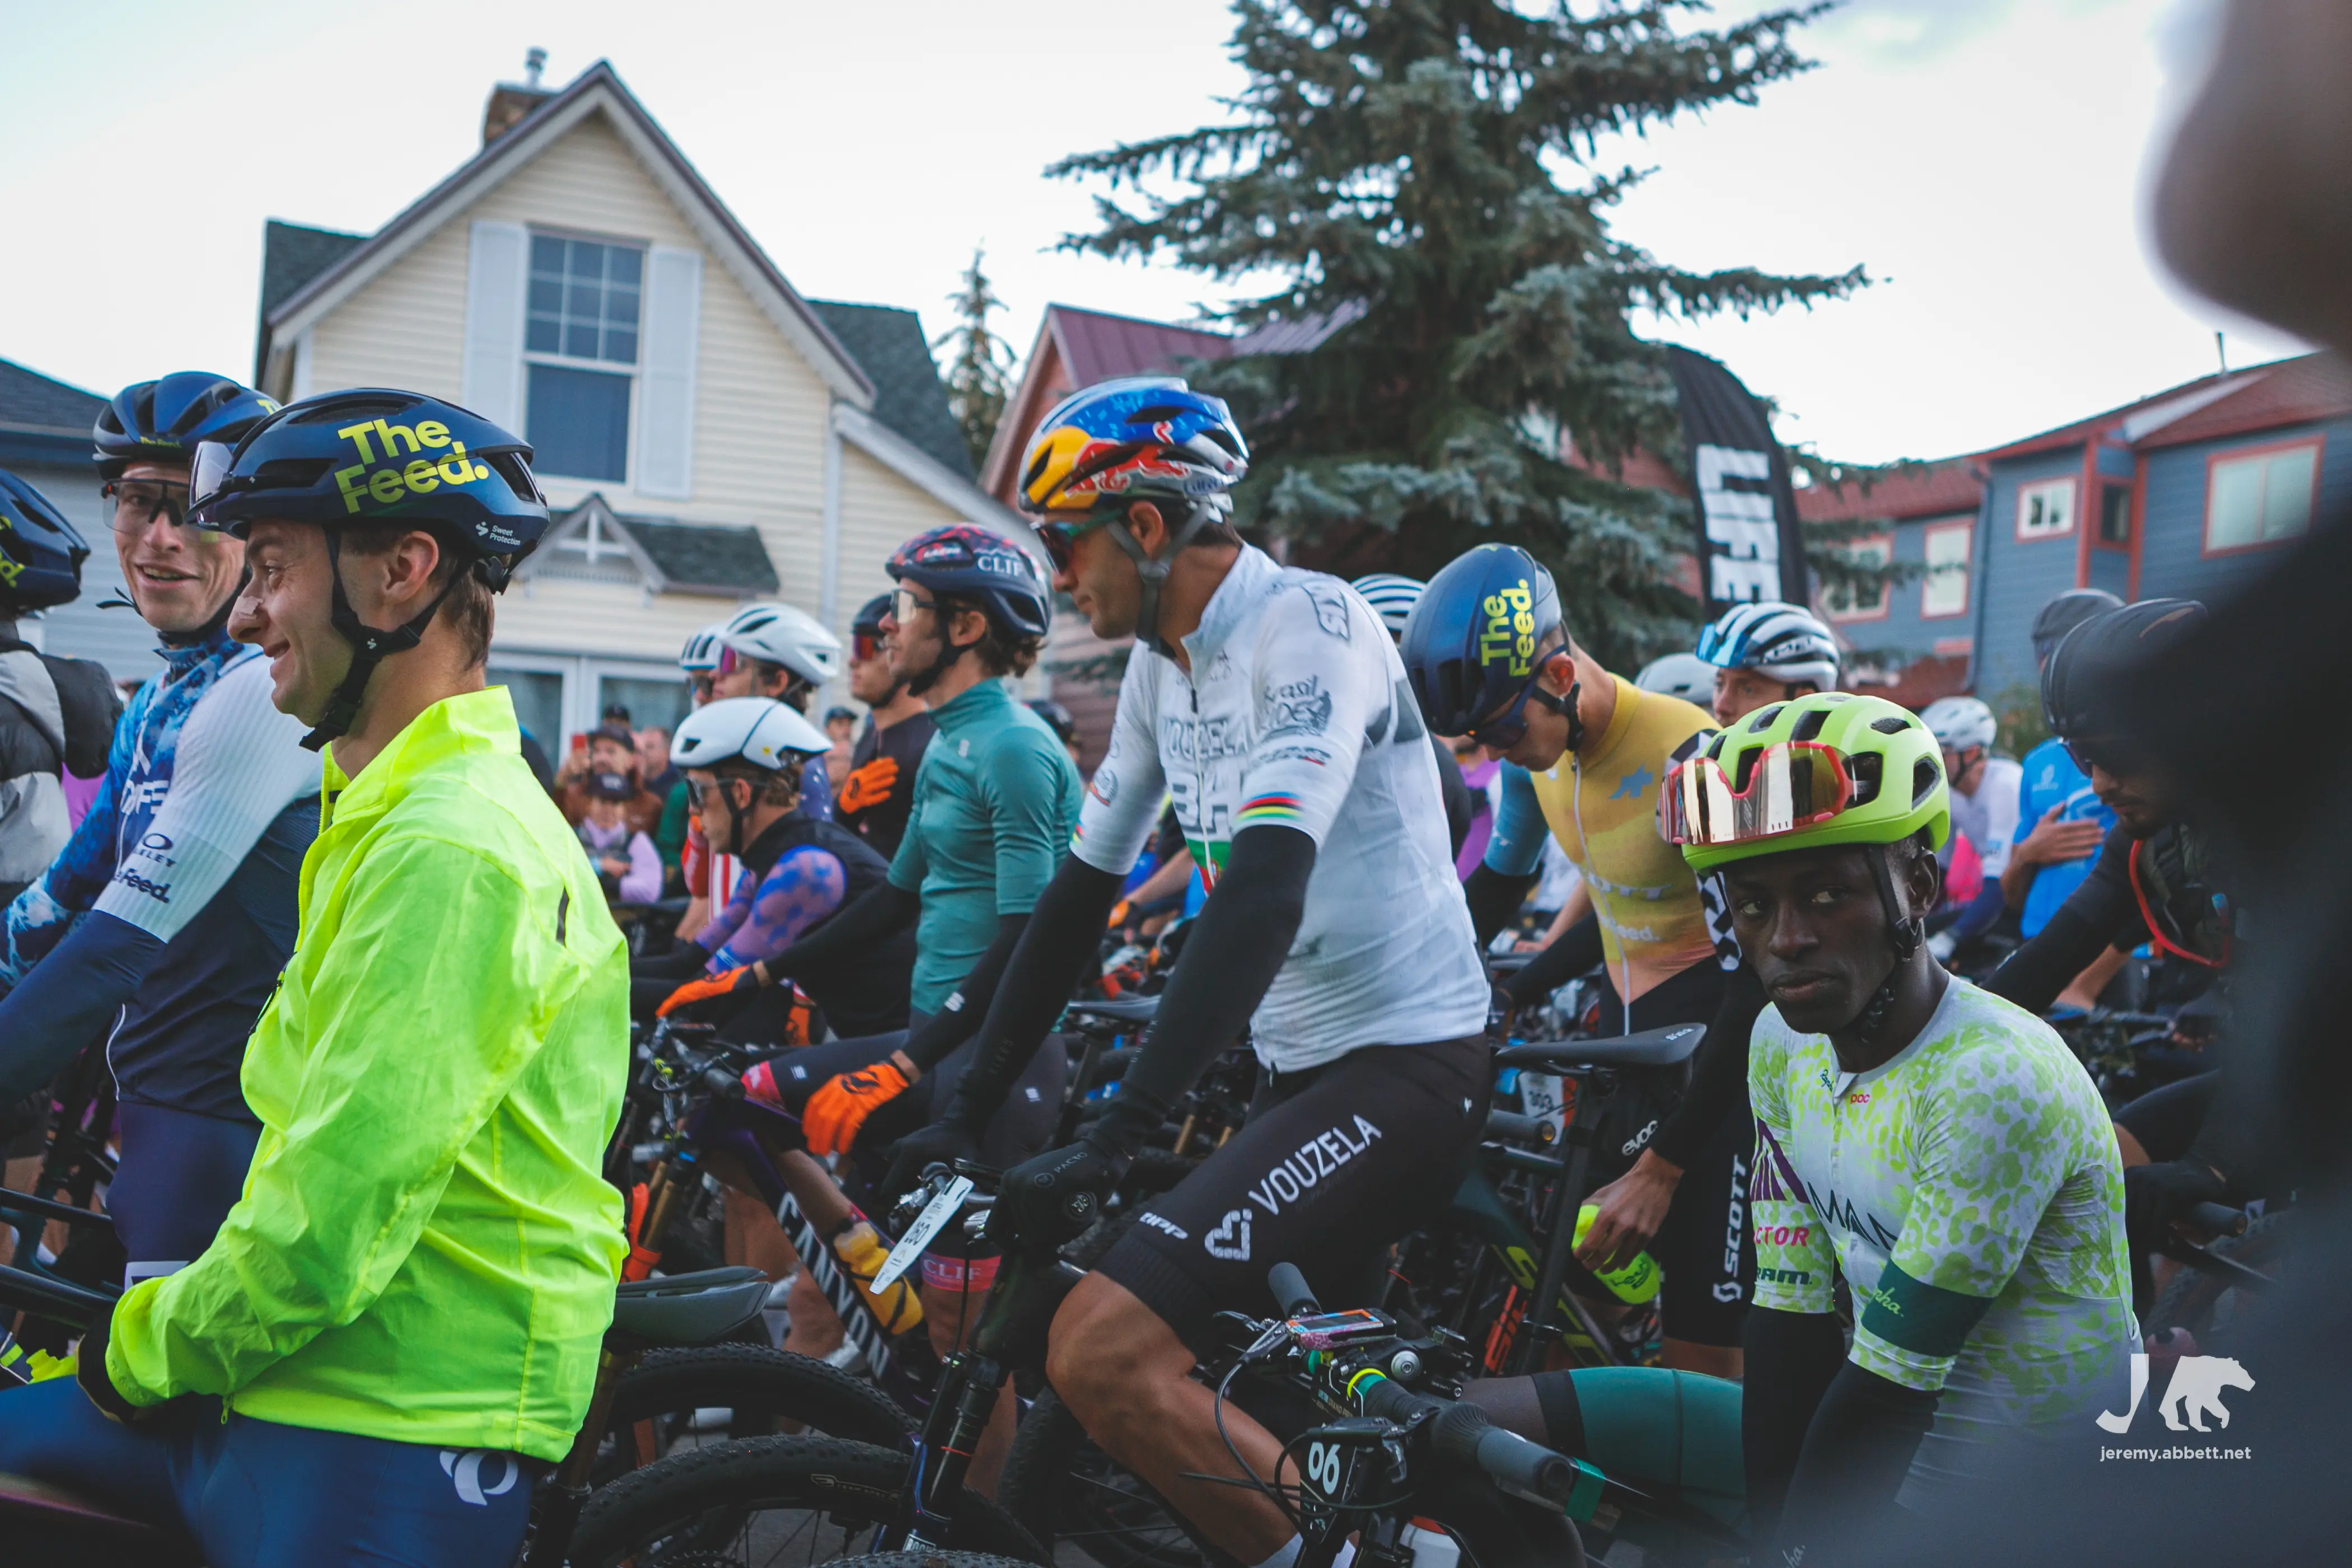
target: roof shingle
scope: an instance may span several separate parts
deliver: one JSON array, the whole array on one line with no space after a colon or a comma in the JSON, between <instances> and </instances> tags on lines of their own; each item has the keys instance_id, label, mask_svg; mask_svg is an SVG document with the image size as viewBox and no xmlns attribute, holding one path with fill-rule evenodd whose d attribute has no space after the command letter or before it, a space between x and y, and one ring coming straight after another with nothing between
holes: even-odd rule
<instances>
[{"instance_id":1,"label":"roof shingle","mask_svg":"<svg viewBox=\"0 0 2352 1568\"><path fill-rule=\"evenodd\" d=\"M809 303L876 386L874 417L962 478L973 476L971 462L916 311L896 308L836 301L813 300Z\"/></svg>"},{"instance_id":2,"label":"roof shingle","mask_svg":"<svg viewBox=\"0 0 2352 1568\"><path fill-rule=\"evenodd\" d=\"M0 428L22 431L69 433L87 443L100 410L106 405L107 399L7 361L0 360Z\"/></svg>"},{"instance_id":3,"label":"roof shingle","mask_svg":"<svg viewBox=\"0 0 2352 1568\"><path fill-rule=\"evenodd\" d=\"M698 590L743 596L774 593L779 588L779 578L757 529L749 526L686 523L637 516L623 516L617 519L667 579L672 590Z\"/></svg>"}]
</instances>

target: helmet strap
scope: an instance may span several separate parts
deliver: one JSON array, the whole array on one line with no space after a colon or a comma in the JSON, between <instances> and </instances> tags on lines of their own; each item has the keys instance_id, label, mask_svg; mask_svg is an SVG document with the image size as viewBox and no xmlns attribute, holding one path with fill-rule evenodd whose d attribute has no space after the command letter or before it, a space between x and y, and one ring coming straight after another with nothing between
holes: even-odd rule
<instances>
[{"instance_id":1,"label":"helmet strap","mask_svg":"<svg viewBox=\"0 0 2352 1568\"><path fill-rule=\"evenodd\" d=\"M1528 699L1566 719L1569 725L1568 751L1572 754L1580 753L1588 735L1580 712L1580 681L1572 679L1566 695L1555 695L1545 689L1539 679L1528 688Z\"/></svg>"},{"instance_id":2,"label":"helmet strap","mask_svg":"<svg viewBox=\"0 0 2352 1568\"><path fill-rule=\"evenodd\" d=\"M316 751L348 733L376 665L386 656L417 647L426 627L464 573L456 571L423 612L403 625L388 631L371 628L362 623L347 598L340 568L341 528L329 525L324 530L331 568L331 624L354 650L351 664L331 697L319 723L299 742L305 749Z\"/></svg>"},{"instance_id":3,"label":"helmet strap","mask_svg":"<svg viewBox=\"0 0 2352 1568\"><path fill-rule=\"evenodd\" d=\"M979 644L957 644L952 641L951 616L938 608L936 596L932 613L940 641L940 651L925 668L899 684L907 691L919 696L929 693L966 651ZM895 689L891 700L895 700Z\"/></svg>"},{"instance_id":4,"label":"helmet strap","mask_svg":"<svg viewBox=\"0 0 2352 1568\"><path fill-rule=\"evenodd\" d=\"M1159 635L1159 602L1160 587L1169 575L1174 559L1210 519L1211 507L1195 503L1184 522L1171 531L1158 553L1147 552L1129 528L1123 507L1106 524L1106 531L1136 565L1141 585L1136 636L1145 647L1172 661L1176 653Z\"/></svg>"},{"instance_id":5,"label":"helmet strap","mask_svg":"<svg viewBox=\"0 0 2352 1568\"><path fill-rule=\"evenodd\" d=\"M1874 877L1888 922L1889 936L1895 958L1884 980L1871 996L1859 1015L1856 1032L1863 1046L1873 1046L1895 1001L1896 988L1912 958L1925 940L1924 918L1905 915L1895 887L1885 846L1870 846Z\"/></svg>"}]
</instances>

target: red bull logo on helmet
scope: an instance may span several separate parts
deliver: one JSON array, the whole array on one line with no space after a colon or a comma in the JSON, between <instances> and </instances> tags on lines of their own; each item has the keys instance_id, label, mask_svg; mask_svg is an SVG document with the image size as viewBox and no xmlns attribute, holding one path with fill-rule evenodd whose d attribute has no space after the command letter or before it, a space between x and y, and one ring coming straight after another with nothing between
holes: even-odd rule
<instances>
[{"instance_id":1,"label":"red bull logo on helmet","mask_svg":"<svg viewBox=\"0 0 2352 1568\"><path fill-rule=\"evenodd\" d=\"M461 486L492 476L490 468L468 457L463 441L453 441L445 424L432 420L418 421L414 426L393 424L381 418L338 429L337 437L353 443L360 463L336 471L335 478L349 512L357 514L366 500L386 507L410 495L425 496L445 485Z\"/></svg>"},{"instance_id":2,"label":"red bull logo on helmet","mask_svg":"<svg viewBox=\"0 0 2352 1568\"><path fill-rule=\"evenodd\" d=\"M1524 577L1516 585L1486 596L1480 606L1487 620L1479 640L1479 657L1482 667L1493 664L1498 659L1508 658L1508 674L1520 677L1531 673L1536 647L1536 629L1531 586Z\"/></svg>"}]
</instances>

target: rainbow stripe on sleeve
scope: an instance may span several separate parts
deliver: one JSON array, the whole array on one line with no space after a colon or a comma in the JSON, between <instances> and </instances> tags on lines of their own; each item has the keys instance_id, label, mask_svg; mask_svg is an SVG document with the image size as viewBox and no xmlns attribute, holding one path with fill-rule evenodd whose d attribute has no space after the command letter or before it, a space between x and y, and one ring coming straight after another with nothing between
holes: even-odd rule
<instances>
[{"instance_id":1,"label":"rainbow stripe on sleeve","mask_svg":"<svg viewBox=\"0 0 2352 1568\"><path fill-rule=\"evenodd\" d=\"M1274 793L1255 796L1244 802L1234 819L1235 831L1253 825L1270 824L1290 825L1301 820L1303 814L1300 800L1290 794Z\"/></svg>"}]
</instances>

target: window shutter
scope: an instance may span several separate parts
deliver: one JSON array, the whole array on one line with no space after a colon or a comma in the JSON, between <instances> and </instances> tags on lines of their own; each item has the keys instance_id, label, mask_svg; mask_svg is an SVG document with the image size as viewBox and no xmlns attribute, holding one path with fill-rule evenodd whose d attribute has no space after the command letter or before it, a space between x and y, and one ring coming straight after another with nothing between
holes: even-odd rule
<instances>
[{"instance_id":1,"label":"window shutter","mask_svg":"<svg viewBox=\"0 0 2352 1568\"><path fill-rule=\"evenodd\" d=\"M694 401L703 256L696 250L655 246L647 257L643 351L638 394L638 437L634 489L646 496L682 499L691 496Z\"/></svg>"},{"instance_id":2,"label":"window shutter","mask_svg":"<svg viewBox=\"0 0 2352 1568\"><path fill-rule=\"evenodd\" d=\"M462 402L467 407L511 432L524 435L523 362L522 358L529 246L527 230L520 225L477 220L471 225L465 329Z\"/></svg>"}]
</instances>

